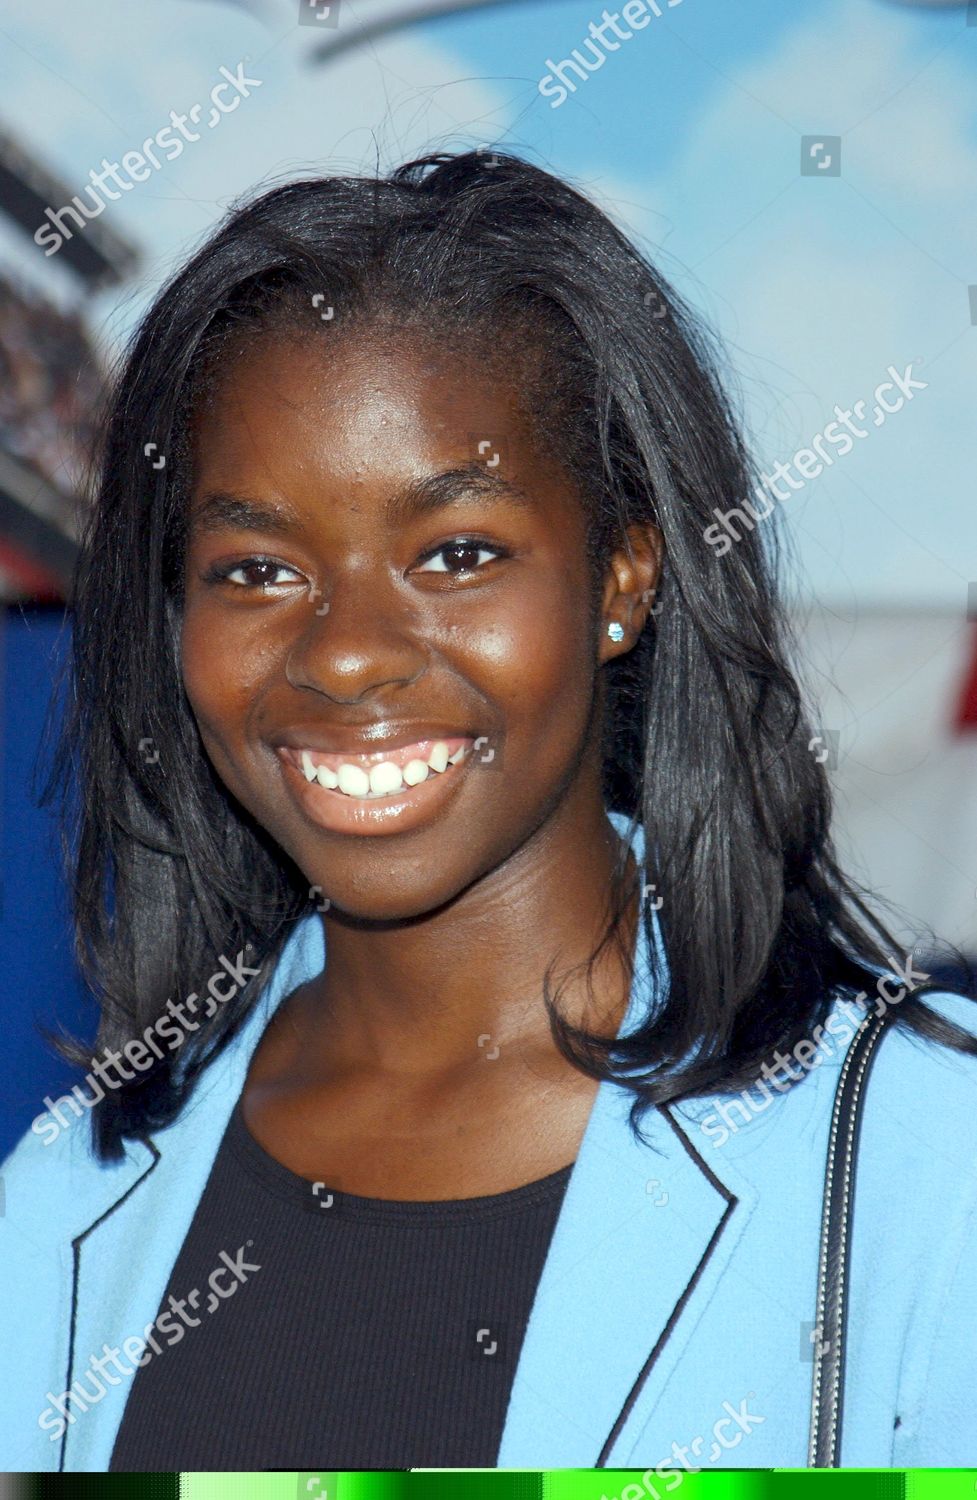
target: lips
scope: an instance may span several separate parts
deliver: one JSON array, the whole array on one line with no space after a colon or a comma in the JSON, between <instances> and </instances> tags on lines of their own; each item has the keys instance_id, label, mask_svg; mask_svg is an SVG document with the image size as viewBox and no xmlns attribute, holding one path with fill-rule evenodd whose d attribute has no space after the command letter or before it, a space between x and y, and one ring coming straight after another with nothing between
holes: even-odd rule
<instances>
[{"instance_id":1,"label":"lips","mask_svg":"<svg viewBox=\"0 0 977 1500\"><path fill-rule=\"evenodd\" d=\"M321 828L334 833L360 835L406 832L438 820L466 783L474 744L471 736L446 735L436 740L413 740L369 752L362 763L342 753L279 744L276 753L282 766L285 788L306 817ZM391 759L395 755L406 761L403 769ZM419 754L430 746L427 761ZM325 762L338 762L338 772ZM449 758L449 746L455 747Z\"/></svg>"}]
</instances>

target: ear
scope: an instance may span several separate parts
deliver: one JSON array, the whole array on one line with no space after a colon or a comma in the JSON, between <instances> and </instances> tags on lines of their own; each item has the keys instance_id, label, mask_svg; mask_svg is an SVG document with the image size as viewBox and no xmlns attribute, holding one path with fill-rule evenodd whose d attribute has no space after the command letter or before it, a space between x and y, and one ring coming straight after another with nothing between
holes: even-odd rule
<instances>
[{"instance_id":1,"label":"ear","mask_svg":"<svg viewBox=\"0 0 977 1500\"><path fill-rule=\"evenodd\" d=\"M621 546L612 552L608 562L604 585L600 645L600 662L623 654L632 649L649 616L658 610L655 602L664 554L664 544L661 531L650 523L635 523L627 528ZM619 624L625 634L616 642L606 632L612 622Z\"/></svg>"}]
</instances>

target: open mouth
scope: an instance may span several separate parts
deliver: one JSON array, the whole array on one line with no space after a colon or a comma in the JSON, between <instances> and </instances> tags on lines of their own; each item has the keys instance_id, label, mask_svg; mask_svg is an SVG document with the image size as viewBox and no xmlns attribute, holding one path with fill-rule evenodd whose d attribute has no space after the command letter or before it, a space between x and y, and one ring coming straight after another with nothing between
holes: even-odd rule
<instances>
[{"instance_id":1,"label":"open mouth","mask_svg":"<svg viewBox=\"0 0 977 1500\"><path fill-rule=\"evenodd\" d=\"M450 737L436 740L425 740L368 756L356 756L285 747L279 752L284 760L301 773L307 783L345 801L369 803L379 801L402 800L404 795L428 782L445 776L471 754L473 743L471 737Z\"/></svg>"},{"instance_id":2,"label":"open mouth","mask_svg":"<svg viewBox=\"0 0 977 1500\"><path fill-rule=\"evenodd\" d=\"M297 746L277 746L277 754L288 793L307 820L326 832L357 837L407 833L435 825L463 793L471 766L479 762L472 736L426 740L361 757L319 752Z\"/></svg>"}]
</instances>

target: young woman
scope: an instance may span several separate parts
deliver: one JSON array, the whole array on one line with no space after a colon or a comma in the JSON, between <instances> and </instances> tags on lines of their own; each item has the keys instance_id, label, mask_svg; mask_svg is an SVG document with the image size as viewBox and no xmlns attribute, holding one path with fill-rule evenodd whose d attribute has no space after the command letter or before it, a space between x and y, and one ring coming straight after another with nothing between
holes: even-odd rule
<instances>
[{"instance_id":1,"label":"young woman","mask_svg":"<svg viewBox=\"0 0 977 1500\"><path fill-rule=\"evenodd\" d=\"M872 916L831 853L828 785L788 656L767 524L749 528L722 554L705 536L715 510L743 502L756 479L716 375L715 352L683 303L599 210L560 180L512 156L426 156L381 179L290 182L237 209L155 301L120 372L76 594L73 707L57 777L73 796L77 952L103 1012L95 1049L75 1050L86 1080L44 1109L8 1162L0 1261L3 1468L39 1470L609 1466L643 1469L649 1494L700 1467L965 1465L977 1460L973 1310L977 1296L977 1045L971 1001L936 989Z\"/></svg>"}]
</instances>

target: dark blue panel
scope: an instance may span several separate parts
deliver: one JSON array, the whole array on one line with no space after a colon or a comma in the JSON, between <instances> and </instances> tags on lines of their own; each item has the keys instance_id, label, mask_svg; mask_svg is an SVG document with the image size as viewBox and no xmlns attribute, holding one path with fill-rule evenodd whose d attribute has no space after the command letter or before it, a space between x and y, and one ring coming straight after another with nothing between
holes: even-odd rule
<instances>
[{"instance_id":1,"label":"dark blue panel","mask_svg":"<svg viewBox=\"0 0 977 1500\"><path fill-rule=\"evenodd\" d=\"M51 1091L61 1092L81 1076L67 1067L36 1033L35 1020L51 1026L58 1023L76 1035L94 1035L94 1008L87 999L73 960L65 884L61 872L56 819L51 809L38 809L32 788L48 706L52 698L56 673L68 640L68 625L61 609L0 610L0 999L3 1021L2 1060L3 1086L0 1090L0 1159L43 1108L43 1097Z\"/></svg>"}]
</instances>

